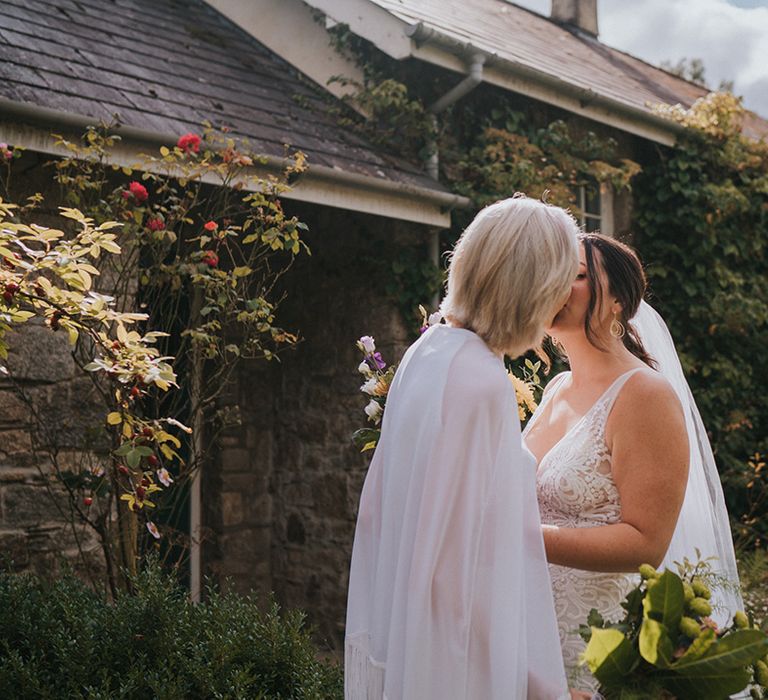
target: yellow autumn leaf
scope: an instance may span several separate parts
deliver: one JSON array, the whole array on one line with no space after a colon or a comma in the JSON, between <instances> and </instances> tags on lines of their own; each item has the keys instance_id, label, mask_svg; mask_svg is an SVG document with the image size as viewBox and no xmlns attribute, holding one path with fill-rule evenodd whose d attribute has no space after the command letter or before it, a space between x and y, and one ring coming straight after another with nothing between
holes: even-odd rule
<instances>
[{"instance_id":1,"label":"yellow autumn leaf","mask_svg":"<svg viewBox=\"0 0 768 700\"><path fill-rule=\"evenodd\" d=\"M110 412L107 417L107 423L110 425L119 425L122 421L122 415L118 412Z\"/></svg>"},{"instance_id":2,"label":"yellow autumn leaf","mask_svg":"<svg viewBox=\"0 0 768 700\"><path fill-rule=\"evenodd\" d=\"M122 433L125 438L130 439L133 435L133 431L131 426L128 422L124 422L123 425Z\"/></svg>"},{"instance_id":3,"label":"yellow autumn leaf","mask_svg":"<svg viewBox=\"0 0 768 700\"><path fill-rule=\"evenodd\" d=\"M173 443L177 448L181 448L181 443L178 438L171 434L164 431L159 431L156 433L156 437L159 442L165 442L169 441Z\"/></svg>"},{"instance_id":4,"label":"yellow autumn leaf","mask_svg":"<svg viewBox=\"0 0 768 700\"><path fill-rule=\"evenodd\" d=\"M361 450L361 452L364 452L373 449L375 449L377 443L374 439L374 441L370 441L365 444Z\"/></svg>"}]
</instances>

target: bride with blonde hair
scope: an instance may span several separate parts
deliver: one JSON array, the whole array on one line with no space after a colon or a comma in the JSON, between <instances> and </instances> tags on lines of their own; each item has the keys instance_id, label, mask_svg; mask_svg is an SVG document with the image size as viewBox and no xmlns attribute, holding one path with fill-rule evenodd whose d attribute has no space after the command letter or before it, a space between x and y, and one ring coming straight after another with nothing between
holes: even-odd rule
<instances>
[{"instance_id":1,"label":"bride with blonde hair","mask_svg":"<svg viewBox=\"0 0 768 700\"><path fill-rule=\"evenodd\" d=\"M345 695L348 700L553 700L568 696L536 503L533 462L522 446L515 393L505 371L504 354L514 357L539 344L555 313L567 297L577 266L576 224L564 210L522 196L500 201L482 210L459 239L450 263L447 293L441 309L448 323L431 326L406 352L390 388L380 436L361 495L350 573L345 650Z\"/></svg>"}]
</instances>

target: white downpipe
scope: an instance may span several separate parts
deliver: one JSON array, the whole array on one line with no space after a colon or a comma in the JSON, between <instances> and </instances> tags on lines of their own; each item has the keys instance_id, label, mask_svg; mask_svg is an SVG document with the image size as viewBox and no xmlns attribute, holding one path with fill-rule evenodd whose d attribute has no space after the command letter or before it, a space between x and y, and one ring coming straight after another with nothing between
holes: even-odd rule
<instances>
[{"instance_id":1,"label":"white downpipe","mask_svg":"<svg viewBox=\"0 0 768 700\"><path fill-rule=\"evenodd\" d=\"M201 599L202 583L201 549L202 509L201 487L204 422L202 412L203 362L199 350L192 348L191 382L192 438L192 472L189 496L190 512L189 516L190 536L189 559L190 585L190 598L193 603L199 603ZM201 293L199 289L195 291L192 312L192 317L196 318L202 305Z\"/></svg>"},{"instance_id":2,"label":"white downpipe","mask_svg":"<svg viewBox=\"0 0 768 700\"><path fill-rule=\"evenodd\" d=\"M439 150L437 140L438 120L437 115L452 105L471 91L482 82L485 59L485 55L476 52L472 57L466 77L459 83L432 104L428 109L432 122L432 131L433 135L428 145L429 155L426 165L427 173L434 181L439 181ZM439 240L440 230L436 229L430 233L428 244L430 260L438 267L440 263L440 249ZM440 302L440 295L438 291L432 298L431 303L432 310L436 310Z\"/></svg>"}]
</instances>

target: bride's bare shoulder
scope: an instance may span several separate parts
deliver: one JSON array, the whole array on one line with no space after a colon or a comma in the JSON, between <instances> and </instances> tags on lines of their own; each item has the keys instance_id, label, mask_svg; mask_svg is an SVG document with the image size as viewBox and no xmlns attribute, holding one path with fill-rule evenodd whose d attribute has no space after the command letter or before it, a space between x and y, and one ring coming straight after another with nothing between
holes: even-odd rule
<instances>
[{"instance_id":1,"label":"bride's bare shoulder","mask_svg":"<svg viewBox=\"0 0 768 700\"><path fill-rule=\"evenodd\" d=\"M613 411L614 423L621 422L625 418L636 422L639 417L645 415L654 417L656 421L675 420L682 417L682 407L675 391L669 381L658 372L649 367L640 369L628 379L616 399Z\"/></svg>"}]
</instances>

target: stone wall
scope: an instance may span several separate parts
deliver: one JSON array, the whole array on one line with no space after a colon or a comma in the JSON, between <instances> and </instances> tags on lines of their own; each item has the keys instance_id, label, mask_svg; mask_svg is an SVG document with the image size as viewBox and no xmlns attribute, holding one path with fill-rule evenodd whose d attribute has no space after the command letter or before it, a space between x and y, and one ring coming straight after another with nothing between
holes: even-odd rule
<instances>
[{"instance_id":1,"label":"stone wall","mask_svg":"<svg viewBox=\"0 0 768 700\"><path fill-rule=\"evenodd\" d=\"M70 512L72 503L65 492L51 477L55 465L64 470L90 466L98 459L96 427L101 428L104 413L98 411L98 401L90 379L78 371L73 361L65 332L55 332L41 323L32 320L18 331L10 334L10 355L2 364L10 370L10 376L0 374L0 553L15 570L56 576L65 566L86 577L89 570L98 574L104 569L100 546L90 531L71 526ZM28 151L14 167L17 174L12 198L19 203L34 192L42 192L52 207L57 197L47 172L43 168L45 157ZM43 225L61 225L52 208L41 211L35 221Z\"/></svg>"},{"instance_id":2,"label":"stone wall","mask_svg":"<svg viewBox=\"0 0 768 700\"><path fill-rule=\"evenodd\" d=\"M362 380L355 370L361 359L354 342L364 333L375 336L387 361L399 358L410 340L396 305L383 294L387 266L401 245L415 245L426 252L428 229L388 220L308 207L297 214L309 223L312 257L303 258L291 271L280 318L287 328L299 331L304 341L293 351L285 352L280 363L251 363L243 367L229 393L229 400L239 402L243 420L241 428L222 436L219 458L207 481L208 524L217 535L206 547L207 569L239 590L274 591L279 603L306 610L321 642L336 650L342 646L348 570L358 500L369 459L350 443L353 431L364 425L364 398L358 390Z\"/></svg>"},{"instance_id":3,"label":"stone wall","mask_svg":"<svg viewBox=\"0 0 768 700\"><path fill-rule=\"evenodd\" d=\"M62 470L75 470L92 465L99 458L92 441L93 426L101 426L104 413L99 414L97 400L91 381L77 370L71 358L67 339L41 324L31 323L12 338L12 349L6 364L11 374L0 382L0 549L15 570L30 570L46 576L55 576L66 566L85 576L102 571L103 562L99 545L91 530L72 526L71 511L73 503L52 475L56 467Z\"/></svg>"}]
</instances>

